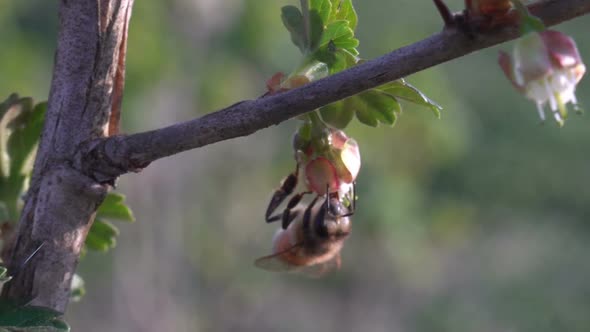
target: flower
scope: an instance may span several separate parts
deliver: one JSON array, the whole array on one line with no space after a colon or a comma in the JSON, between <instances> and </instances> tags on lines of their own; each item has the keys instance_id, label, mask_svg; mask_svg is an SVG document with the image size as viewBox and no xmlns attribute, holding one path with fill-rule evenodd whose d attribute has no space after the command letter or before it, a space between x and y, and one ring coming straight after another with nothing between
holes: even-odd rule
<instances>
[{"instance_id":1,"label":"flower","mask_svg":"<svg viewBox=\"0 0 590 332\"><path fill-rule=\"evenodd\" d=\"M512 58L504 52L500 52L499 63L505 74L517 90L536 103L541 120L545 121L544 104L548 102L556 120L561 126L567 116L566 104L571 103L577 108L577 100L575 94L576 86L583 76L586 68L583 63L574 40L561 32L548 30L537 33L532 33L520 39L514 47Z\"/></svg>"},{"instance_id":2,"label":"flower","mask_svg":"<svg viewBox=\"0 0 590 332\"><path fill-rule=\"evenodd\" d=\"M313 135L309 141L304 141L297 133L294 137L294 146L296 158L304 173L307 186L309 190L320 195L326 195L326 189L330 192L339 192L340 196L343 196L350 191L351 187L357 176L361 166L359 147L355 140L347 136L343 131L331 128L326 128L317 135Z\"/></svg>"}]
</instances>

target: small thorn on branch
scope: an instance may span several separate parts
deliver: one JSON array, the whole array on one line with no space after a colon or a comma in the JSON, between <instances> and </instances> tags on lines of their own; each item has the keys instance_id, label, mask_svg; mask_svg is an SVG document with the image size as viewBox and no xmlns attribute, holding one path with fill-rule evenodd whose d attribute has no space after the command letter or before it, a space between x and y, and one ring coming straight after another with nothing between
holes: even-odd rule
<instances>
[{"instance_id":1,"label":"small thorn on branch","mask_svg":"<svg viewBox=\"0 0 590 332\"><path fill-rule=\"evenodd\" d=\"M455 25L455 20L454 15L450 10L446 4L445 5L444 0L433 0L435 5L441 16L445 25L445 27L450 27Z\"/></svg>"}]
</instances>

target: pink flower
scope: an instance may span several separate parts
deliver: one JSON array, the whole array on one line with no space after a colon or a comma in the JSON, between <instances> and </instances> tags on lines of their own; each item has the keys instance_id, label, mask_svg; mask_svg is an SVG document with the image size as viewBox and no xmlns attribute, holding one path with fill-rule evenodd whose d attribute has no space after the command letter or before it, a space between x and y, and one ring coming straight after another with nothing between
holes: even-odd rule
<instances>
[{"instance_id":1,"label":"pink flower","mask_svg":"<svg viewBox=\"0 0 590 332\"><path fill-rule=\"evenodd\" d=\"M556 120L561 126L567 116L566 103L578 104L575 94L575 87L584 74L586 69L583 63L574 40L561 32L548 30L537 33L531 33L520 39L514 47L512 58L504 52L500 52L499 63L505 74L517 90L522 93L528 98L536 102L539 114L542 120L545 121L544 104L548 102Z\"/></svg>"},{"instance_id":2,"label":"pink flower","mask_svg":"<svg viewBox=\"0 0 590 332\"><path fill-rule=\"evenodd\" d=\"M321 135L312 138L311 141L306 142L302 140L296 135L294 139L294 146L297 161L301 166L304 173L308 189L320 195L326 194L326 188L330 192L339 192L342 196L350 191L351 187L357 176L361 166L360 154L358 145L354 139L347 136L343 131L330 128L326 128Z\"/></svg>"}]
</instances>

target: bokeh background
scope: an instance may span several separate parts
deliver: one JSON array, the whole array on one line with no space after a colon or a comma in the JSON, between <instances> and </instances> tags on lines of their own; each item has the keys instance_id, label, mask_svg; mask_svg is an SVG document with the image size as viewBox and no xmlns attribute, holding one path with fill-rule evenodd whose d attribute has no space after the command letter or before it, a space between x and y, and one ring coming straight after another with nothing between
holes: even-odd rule
<instances>
[{"instance_id":1,"label":"bokeh background","mask_svg":"<svg viewBox=\"0 0 590 332\"><path fill-rule=\"evenodd\" d=\"M141 173L122 177L117 190L125 194L138 219L135 224L122 224L118 247L105 255L89 253L78 268L86 283L87 293L80 303L71 303L66 317L75 331L458 331L498 332L590 331L590 157L590 117L573 114L561 130L551 121L540 127L535 106L515 92L496 65L498 49L510 49L510 43L461 58L407 78L445 108L440 121L424 108L408 105L394 128L369 128L354 122L346 131L360 143L363 161L358 181L358 204L353 233L344 247L342 270L318 280L257 270L252 260L269 252L276 225L265 225L262 216L273 189L294 166L289 140L298 121L292 120L246 137L227 141L155 162ZM280 7L295 0L142 0L135 3L130 33L123 122L124 132L137 132L197 117L244 99L254 98L264 93L266 79L278 71L290 72L300 58L280 20ZM0 0L0 97L15 91L42 100L47 99L57 28L56 1L30 1ZM442 23L430 1L400 0L356 0L361 56L370 59L440 31ZM590 60L590 17L583 17L556 27L576 38L582 55ZM578 100L590 106L590 80L586 77L578 87ZM447 1L452 8L461 9L462 0Z\"/></svg>"}]
</instances>

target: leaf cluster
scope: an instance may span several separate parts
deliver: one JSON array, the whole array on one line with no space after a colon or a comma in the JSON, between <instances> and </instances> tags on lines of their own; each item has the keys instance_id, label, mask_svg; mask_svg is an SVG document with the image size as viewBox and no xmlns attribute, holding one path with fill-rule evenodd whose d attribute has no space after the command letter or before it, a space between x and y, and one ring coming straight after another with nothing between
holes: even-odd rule
<instances>
[{"instance_id":1,"label":"leaf cluster","mask_svg":"<svg viewBox=\"0 0 590 332\"><path fill-rule=\"evenodd\" d=\"M362 60L358 57L359 53L357 49L359 42L355 37L354 32L358 23L358 18L353 6L351 0L311 0L302 2L302 9L292 6L286 6L282 8L282 20L285 26L290 33L292 42L300 49L304 56L303 64L290 77L306 76L310 82L326 76L325 72L333 74L360 64ZM355 116L363 124L375 127L381 123L386 125L393 126L402 110L400 100L428 107L439 117L442 108L415 87L402 79L361 93L320 108L319 112L323 121L331 126L341 129L345 128ZM326 67L326 71L308 71L312 68L322 68Z\"/></svg>"},{"instance_id":2,"label":"leaf cluster","mask_svg":"<svg viewBox=\"0 0 590 332\"><path fill-rule=\"evenodd\" d=\"M18 221L21 207L21 196L27 190L28 182L32 173L33 163L44 121L47 106L46 102L35 104L30 97L20 97L16 94L12 94L4 102L0 103L0 223L7 222L15 223ZM117 193L109 193L97 211L95 220L88 233L83 251L91 250L105 252L116 246L116 242L119 231L117 227L112 224L110 220L118 220L126 222L135 222L132 211L125 203L125 197ZM84 282L80 276L75 275L72 282L72 300L79 299L84 293ZM0 266L0 285L10 280L5 267Z\"/></svg>"},{"instance_id":3,"label":"leaf cluster","mask_svg":"<svg viewBox=\"0 0 590 332\"><path fill-rule=\"evenodd\" d=\"M134 222L135 219L131 210L124 202L125 196L121 194L111 192L106 197L102 204L98 208L94 222L90 229L86 239L85 245L88 249L96 251L105 252L115 247L116 245L116 239L119 234L119 229L108 220L117 220L125 222Z\"/></svg>"}]
</instances>

